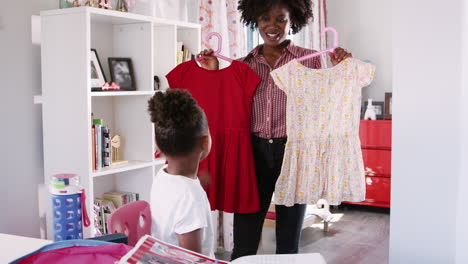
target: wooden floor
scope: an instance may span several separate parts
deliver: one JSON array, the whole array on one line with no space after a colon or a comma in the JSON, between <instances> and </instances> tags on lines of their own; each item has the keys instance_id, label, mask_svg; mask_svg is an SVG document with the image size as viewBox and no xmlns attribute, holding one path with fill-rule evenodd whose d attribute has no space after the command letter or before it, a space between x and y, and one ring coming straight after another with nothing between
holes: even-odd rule
<instances>
[{"instance_id":1,"label":"wooden floor","mask_svg":"<svg viewBox=\"0 0 468 264\"><path fill-rule=\"evenodd\" d=\"M389 209L351 205L346 205L331 209L334 219L331 223L329 233L323 232L323 224L315 224L310 227L303 229L300 245L300 253L313 253L317 252L323 255L328 264L383 264L388 263L389 231ZM265 227L263 231L262 240L257 254L274 254L276 249L275 242L275 233L274 228ZM216 255L221 259L229 261L230 253L228 252Z\"/></svg>"}]
</instances>

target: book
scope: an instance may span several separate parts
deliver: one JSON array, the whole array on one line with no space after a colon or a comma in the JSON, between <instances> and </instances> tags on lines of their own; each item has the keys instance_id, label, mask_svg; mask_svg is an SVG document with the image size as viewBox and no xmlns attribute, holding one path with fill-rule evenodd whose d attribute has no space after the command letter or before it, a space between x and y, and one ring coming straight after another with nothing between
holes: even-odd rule
<instances>
[{"instance_id":1,"label":"book","mask_svg":"<svg viewBox=\"0 0 468 264\"><path fill-rule=\"evenodd\" d=\"M179 64L183 62L183 51L184 47L183 42L179 42L181 41L177 42L176 51L177 52L176 55L176 64Z\"/></svg>"},{"instance_id":2,"label":"book","mask_svg":"<svg viewBox=\"0 0 468 264\"><path fill-rule=\"evenodd\" d=\"M106 234L106 223L104 215L104 212L102 204L103 203L103 199L97 198L94 199L94 204L95 212L97 212L97 216L95 216L95 219L97 219L97 224L96 235L102 235Z\"/></svg>"},{"instance_id":3,"label":"book","mask_svg":"<svg viewBox=\"0 0 468 264\"><path fill-rule=\"evenodd\" d=\"M96 169L96 144L95 139L96 141L95 134L95 127L93 124L91 132L92 138L92 166L94 172Z\"/></svg>"},{"instance_id":4,"label":"book","mask_svg":"<svg viewBox=\"0 0 468 264\"><path fill-rule=\"evenodd\" d=\"M108 127L104 126L102 131L103 145L103 151L102 156L103 154L103 166L106 167L110 166L111 165L110 146L110 130Z\"/></svg>"},{"instance_id":5,"label":"book","mask_svg":"<svg viewBox=\"0 0 468 264\"><path fill-rule=\"evenodd\" d=\"M108 234L109 232L109 230L107 228L108 219L109 215L113 213L116 209L116 208L113 202L108 200L104 199L102 203L103 218L105 223L105 224L104 228L103 226L104 234Z\"/></svg>"},{"instance_id":6,"label":"book","mask_svg":"<svg viewBox=\"0 0 468 264\"><path fill-rule=\"evenodd\" d=\"M103 166L104 163L103 158L103 140L102 133L103 135L103 130L105 127L103 124L103 120L101 119L94 119L93 121L95 129L94 138L95 136L96 156L96 163L95 170L99 170L104 167Z\"/></svg>"},{"instance_id":7,"label":"book","mask_svg":"<svg viewBox=\"0 0 468 264\"><path fill-rule=\"evenodd\" d=\"M105 199L99 198L95 198L94 201L94 207L93 205L95 215L96 227L95 225L96 231L96 235L103 235L108 234L107 224L107 220L110 214L114 212L117 209L112 201Z\"/></svg>"},{"instance_id":8,"label":"book","mask_svg":"<svg viewBox=\"0 0 468 264\"><path fill-rule=\"evenodd\" d=\"M183 51L177 51L177 64L179 64L183 62Z\"/></svg>"},{"instance_id":9,"label":"book","mask_svg":"<svg viewBox=\"0 0 468 264\"><path fill-rule=\"evenodd\" d=\"M102 139L101 135L102 133L102 125L98 124L95 124L95 131L94 135L95 139L95 147L96 163L95 170L100 170L102 167Z\"/></svg>"},{"instance_id":10,"label":"book","mask_svg":"<svg viewBox=\"0 0 468 264\"><path fill-rule=\"evenodd\" d=\"M103 230L102 219L101 221L102 211L101 213L102 208L99 200L95 199L93 204L94 220L95 235L98 236L100 236L104 234Z\"/></svg>"},{"instance_id":11,"label":"book","mask_svg":"<svg viewBox=\"0 0 468 264\"><path fill-rule=\"evenodd\" d=\"M105 192L103 196L104 199L109 200L113 202L116 208L118 208L125 204L126 200L123 193L119 192Z\"/></svg>"},{"instance_id":12,"label":"book","mask_svg":"<svg viewBox=\"0 0 468 264\"><path fill-rule=\"evenodd\" d=\"M106 200L112 201L114 204L116 209L130 202L137 201L138 201L139 197L139 194L131 192L123 192L115 191L113 192L108 192L104 193L103 198Z\"/></svg>"},{"instance_id":13,"label":"book","mask_svg":"<svg viewBox=\"0 0 468 264\"><path fill-rule=\"evenodd\" d=\"M189 61L190 60L195 58L195 56L187 47L184 43L179 41L176 46L176 64L178 64Z\"/></svg>"}]
</instances>

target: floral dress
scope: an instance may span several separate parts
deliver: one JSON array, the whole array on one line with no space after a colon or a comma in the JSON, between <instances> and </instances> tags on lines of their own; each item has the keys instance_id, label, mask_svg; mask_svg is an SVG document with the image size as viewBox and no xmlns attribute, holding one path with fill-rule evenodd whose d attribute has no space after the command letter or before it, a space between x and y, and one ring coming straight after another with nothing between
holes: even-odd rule
<instances>
[{"instance_id":1,"label":"floral dress","mask_svg":"<svg viewBox=\"0 0 468 264\"><path fill-rule=\"evenodd\" d=\"M274 203L282 205L291 206L297 203L302 204L313 203L321 198L325 199L332 205L337 205L344 201L358 202L365 200L365 177L359 135L360 112L361 106L361 88L370 84L374 75L375 66L353 58L348 58L331 68L321 69L309 69L295 59L270 73L278 87L287 94L287 109L286 118L288 139L286 145L281 173L276 184Z\"/></svg>"}]
</instances>

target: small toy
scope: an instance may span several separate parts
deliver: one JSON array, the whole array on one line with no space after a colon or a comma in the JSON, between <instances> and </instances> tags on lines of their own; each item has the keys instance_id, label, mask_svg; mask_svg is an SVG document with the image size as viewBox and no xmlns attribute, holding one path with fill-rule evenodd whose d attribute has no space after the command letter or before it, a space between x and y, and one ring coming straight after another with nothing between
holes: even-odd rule
<instances>
[{"instance_id":1,"label":"small toy","mask_svg":"<svg viewBox=\"0 0 468 264\"><path fill-rule=\"evenodd\" d=\"M367 108L364 115L364 120L376 120L376 113L375 108L372 104L372 99L368 99L368 103Z\"/></svg>"},{"instance_id":2,"label":"small toy","mask_svg":"<svg viewBox=\"0 0 468 264\"><path fill-rule=\"evenodd\" d=\"M117 83L113 82L109 85L109 84L110 83L106 82L101 86L101 90L103 91L112 90L120 90L120 86Z\"/></svg>"},{"instance_id":3,"label":"small toy","mask_svg":"<svg viewBox=\"0 0 468 264\"><path fill-rule=\"evenodd\" d=\"M78 7L82 5L82 1L80 0L74 0L73 3L73 7Z\"/></svg>"},{"instance_id":4,"label":"small toy","mask_svg":"<svg viewBox=\"0 0 468 264\"><path fill-rule=\"evenodd\" d=\"M112 9L112 6L110 0L99 0L99 4L98 6L99 8L108 9Z\"/></svg>"},{"instance_id":5,"label":"small toy","mask_svg":"<svg viewBox=\"0 0 468 264\"><path fill-rule=\"evenodd\" d=\"M114 165L126 163L129 161L123 160L119 160L119 149L121 146L121 137L118 135L114 135L111 140L112 154L112 164Z\"/></svg>"},{"instance_id":6,"label":"small toy","mask_svg":"<svg viewBox=\"0 0 468 264\"><path fill-rule=\"evenodd\" d=\"M126 0L118 0L116 8L116 10L123 12L128 12L128 4Z\"/></svg>"}]
</instances>

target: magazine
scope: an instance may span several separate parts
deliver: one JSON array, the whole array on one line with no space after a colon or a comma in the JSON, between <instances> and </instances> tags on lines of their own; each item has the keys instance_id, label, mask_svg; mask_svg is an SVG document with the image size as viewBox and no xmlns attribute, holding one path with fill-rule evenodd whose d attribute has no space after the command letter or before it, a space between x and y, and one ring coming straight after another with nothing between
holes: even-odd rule
<instances>
[{"instance_id":1,"label":"magazine","mask_svg":"<svg viewBox=\"0 0 468 264\"><path fill-rule=\"evenodd\" d=\"M163 242L149 235L144 235L138 242L133 249L124 256L117 264L228 264L228 262L217 260L197 253L180 247Z\"/></svg>"},{"instance_id":2,"label":"magazine","mask_svg":"<svg viewBox=\"0 0 468 264\"><path fill-rule=\"evenodd\" d=\"M123 257L117 264L285 264L283 263L292 264L326 264L326 263L322 255L318 253L298 254L270 255L259 255L245 256L229 262L214 259L180 247L163 242L149 235L146 235L140 239L134 248Z\"/></svg>"}]
</instances>

